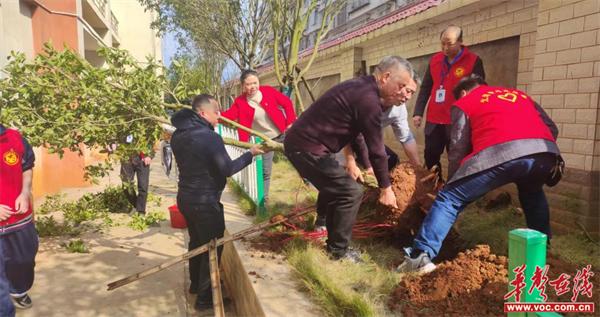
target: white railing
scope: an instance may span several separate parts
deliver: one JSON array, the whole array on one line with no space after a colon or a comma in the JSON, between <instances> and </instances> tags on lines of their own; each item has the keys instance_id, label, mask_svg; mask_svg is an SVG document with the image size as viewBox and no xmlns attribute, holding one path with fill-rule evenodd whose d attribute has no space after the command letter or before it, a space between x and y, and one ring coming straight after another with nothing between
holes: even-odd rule
<instances>
[{"instance_id":1,"label":"white railing","mask_svg":"<svg viewBox=\"0 0 600 317\"><path fill-rule=\"evenodd\" d=\"M262 166L262 156L256 156L251 164L239 172L232 176L232 178L245 192L254 202L258 208L259 214L264 208L264 188ZM238 134L237 129L230 128L219 124L215 131L224 137L238 140ZM248 150L230 145L224 145L231 159L236 159Z\"/></svg>"}]
</instances>

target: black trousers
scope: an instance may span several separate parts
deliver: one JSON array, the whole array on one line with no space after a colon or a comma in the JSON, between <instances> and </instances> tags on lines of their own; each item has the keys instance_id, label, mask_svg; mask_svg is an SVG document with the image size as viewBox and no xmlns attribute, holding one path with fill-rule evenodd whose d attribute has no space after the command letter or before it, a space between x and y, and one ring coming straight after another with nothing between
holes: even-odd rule
<instances>
[{"instance_id":1,"label":"black trousers","mask_svg":"<svg viewBox=\"0 0 600 317\"><path fill-rule=\"evenodd\" d=\"M188 232L190 237L188 250L194 249L206 243L215 238L221 238L224 236L225 226L223 207L220 202L197 204L190 203L178 200L178 207L186 220L188 227ZM198 295L197 302L212 302L212 294L208 251L202 254L194 257L189 260L190 283L190 289L196 291ZM223 248L221 245L218 249L218 259L220 260Z\"/></svg>"},{"instance_id":2,"label":"black trousers","mask_svg":"<svg viewBox=\"0 0 600 317\"><path fill-rule=\"evenodd\" d=\"M321 199L317 198L317 218L315 222L315 227L320 226L326 226L326 221L327 207L328 201L325 199ZM396 165L400 162L398 155L390 148L387 146L385 146L385 151L387 155L388 161L388 170L391 172ZM358 165L363 168L367 165L358 157L356 159Z\"/></svg>"},{"instance_id":3,"label":"black trousers","mask_svg":"<svg viewBox=\"0 0 600 317\"><path fill-rule=\"evenodd\" d=\"M318 199L318 204L325 206L326 214L326 225L328 233L327 250L335 256L342 256L346 253L352 234L352 228L355 222L357 213L360 206L363 190L362 186L352 179L335 158L334 154L319 156L304 152L290 152L285 154L301 176L307 179L319 190Z\"/></svg>"},{"instance_id":4,"label":"black trousers","mask_svg":"<svg viewBox=\"0 0 600 317\"><path fill-rule=\"evenodd\" d=\"M126 185L125 192L128 200L137 211L141 213L145 213L148 193L149 180L150 166L143 163L142 159L137 156L127 161L122 161L120 174L122 182ZM137 176L137 194L134 188L134 177Z\"/></svg>"},{"instance_id":5,"label":"black trousers","mask_svg":"<svg viewBox=\"0 0 600 317\"><path fill-rule=\"evenodd\" d=\"M4 262L5 271L9 284L9 293L15 296L20 296L28 292L34 282L34 275L35 259L38 249L38 236L34 223L29 223L19 230L2 235L0 235L0 261Z\"/></svg>"},{"instance_id":6,"label":"black trousers","mask_svg":"<svg viewBox=\"0 0 600 317\"><path fill-rule=\"evenodd\" d=\"M450 125L438 124L434 124L427 122L425 129L425 145L424 156L426 167L429 169L437 165L441 169L440 159L445 149L447 152L451 138L450 131Z\"/></svg>"}]
</instances>

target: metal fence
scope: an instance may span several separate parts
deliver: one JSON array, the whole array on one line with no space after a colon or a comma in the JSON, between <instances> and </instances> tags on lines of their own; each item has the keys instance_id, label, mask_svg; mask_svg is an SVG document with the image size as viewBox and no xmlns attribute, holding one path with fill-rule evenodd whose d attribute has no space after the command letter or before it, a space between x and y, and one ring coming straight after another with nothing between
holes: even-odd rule
<instances>
[{"instance_id":1,"label":"metal fence","mask_svg":"<svg viewBox=\"0 0 600 317\"><path fill-rule=\"evenodd\" d=\"M262 163L262 156L254 156L253 162L248 166L239 172L232 176L232 178L244 191L253 201L256 205L258 214L265 212L264 199L264 184ZM222 125L219 125L216 130L221 136L233 139L238 140L238 136L237 129L233 129ZM225 145L227 151L232 160L237 158L247 151L247 150L231 145ZM252 137L252 143L258 143L259 139Z\"/></svg>"}]
</instances>

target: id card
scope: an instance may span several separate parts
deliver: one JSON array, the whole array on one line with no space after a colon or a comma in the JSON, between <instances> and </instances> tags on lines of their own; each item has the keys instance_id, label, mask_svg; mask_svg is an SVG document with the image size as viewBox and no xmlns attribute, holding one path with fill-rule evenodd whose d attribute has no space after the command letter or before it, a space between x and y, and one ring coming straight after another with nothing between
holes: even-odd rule
<instances>
[{"instance_id":1,"label":"id card","mask_svg":"<svg viewBox=\"0 0 600 317\"><path fill-rule=\"evenodd\" d=\"M435 102L438 103L443 103L445 100L445 93L446 93L445 89L441 88L439 88L435 93Z\"/></svg>"}]
</instances>

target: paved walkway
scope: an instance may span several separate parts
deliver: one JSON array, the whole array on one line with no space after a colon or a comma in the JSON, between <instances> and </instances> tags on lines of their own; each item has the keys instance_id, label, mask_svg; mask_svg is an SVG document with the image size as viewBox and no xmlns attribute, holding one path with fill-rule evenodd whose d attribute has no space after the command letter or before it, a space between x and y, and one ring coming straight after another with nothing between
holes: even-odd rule
<instances>
[{"instance_id":1,"label":"paved walkway","mask_svg":"<svg viewBox=\"0 0 600 317\"><path fill-rule=\"evenodd\" d=\"M69 238L41 238L39 252L37 257L35 285L30 292L34 304L31 309L18 311L17 316L173 316L187 316L185 274L183 265L178 265L152 276L110 292L106 291L107 283L160 263L187 250L185 230L172 229L167 221L161 222L160 227L153 227L144 232L136 231L127 227L128 217L124 214L116 216L121 226L106 229L101 233L86 233L80 237L90 249L90 253L84 254L69 253L60 245ZM162 197L162 206L149 208L166 212L166 208L174 202L176 191L176 186L165 177L158 160L154 160L151 170L152 191ZM107 185L116 185L120 183L117 173L111 173L110 177L104 178L97 186L65 190L68 199L75 199L86 193L99 191Z\"/></svg>"},{"instance_id":2,"label":"paved walkway","mask_svg":"<svg viewBox=\"0 0 600 317\"><path fill-rule=\"evenodd\" d=\"M253 272L249 276L256 294L266 316L323 316L319 313L318 306L310 302L306 293L300 291L300 285L298 281L293 275L291 268L282 255L254 250L246 242L236 241L235 247L247 272ZM230 233L234 233L252 225L252 218L244 215L236 204L237 200L230 192L226 191L222 199L225 211L226 226Z\"/></svg>"},{"instance_id":3,"label":"paved walkway","mask_svg":"<svg viewBox=\"0 0 600 317\"><path fill-rule=\"evenodd\" d=\"M169 221L163 221L159 227L153 227L145 232L136 231L127 227L128 215L115 215L121 226L106 229L102 232L86 233L80 237L90 249L90 253L84 254L69 253L61 245L69 238L41 238L37 260L35 285L30 293L34 303L33 308L18 311L18 317L49 316L199 316L192 307L195 298L187 293L188 277L186 265L179 264L159 273L110 292L105 289L107 283L161 263L170 258L187 251L187 231L170 227ZM299 291L299 286L292 277L290 268L280 255L268 255L249 250L247 245L237 241L236 246L247 271L259 273L250 277L260 301L267 316L292 316L302 312L302 316L319 315L304 293ZM167 207L175 203L176 189L175 181L166 177L157 158L151 167L151 191L162 198L162 205L148 210L163 211L168 218ZM252 225L252 218L243 215L237 204L237 199L227 190L222 199L225 209L226 226L233 233ZM119 185L118 173L114 172L97 186L62 191L68 199L75 199L86 193L99 191L109 184ZM229 316L234 314L228 309Z\"/></svg>"}]
</instances>

